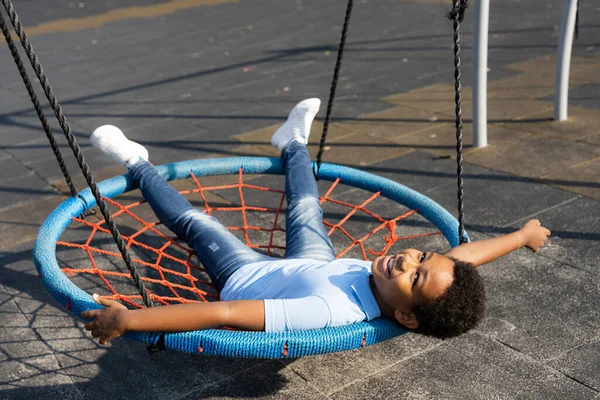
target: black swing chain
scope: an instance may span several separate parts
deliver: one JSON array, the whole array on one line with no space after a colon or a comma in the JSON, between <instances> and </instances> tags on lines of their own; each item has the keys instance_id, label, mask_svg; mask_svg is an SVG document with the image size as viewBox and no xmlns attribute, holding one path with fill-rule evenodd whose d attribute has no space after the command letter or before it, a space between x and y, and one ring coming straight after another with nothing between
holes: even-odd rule
<instances>
[{"instance_id":1,"label":"black swing chain","mask_svg":"<svg viewBox=\"0 0 600 400\"><path fill-rule=\"evenodd\" d=\"M130 272L137 289L141 296L146 307L152 307L153 305L143 282L129 255L124 242L108 208L107 204L103 198L97 186L94 178L68 123L61 107L52 89L37 57L10 0L2 0L5 9L17 34L48 100L71 148L81 170L95 198L115 242Z\"/></svg>"},{"instance_id":2,"label":"black swing chain","mask_svg":"<svg viewBox=\"0 0 600 400\"><path fill-rule=\"evenodd\" d=\"M59 148L38 99L34 89L18 52L18 50L11 36L2 13L0 13L0 27L4 36L27 91L34 106L36 112L49 141L62 173L69 188L70 193L72 197L77 197L77 191L74 185Z\"/></svg>"},{"instance_id":3,"label":"black swing chain","mask_svg":"<svg viewBox=\"0 0 600 400\"><path fill-rule=\"evenodd\" d=\"M462 153L463 149L462 136L462 121L461 98L461 79L460 41L460 22L462 22L468 4L468 0L453 0L453 5L448 17L453 21L454 41L454 62L455 70L454 74L455 84L455 107L456 119L455 121L456 129L457 172L458 200L459 244L467 242L464 231L463 179L463 158Z\"/></svg>"},{"instance_id":4,"label":"black swing chain","mask_svg":"<svg viewBox=\"0 0 600 400\"><path fill-rule=\"evenodd\" d=\"M343 56L347 35L348 28L353 8L353 0L348 0L343 27L341 35L340 43L338 47L337 58L331 85L325 120L323 124L323 130L316 159L317 165L317 172L322 163L322 158L327 137L328 129L335 97L337 85L339 78L339 74L342 62Z\"/></svg>"}]
</instances>

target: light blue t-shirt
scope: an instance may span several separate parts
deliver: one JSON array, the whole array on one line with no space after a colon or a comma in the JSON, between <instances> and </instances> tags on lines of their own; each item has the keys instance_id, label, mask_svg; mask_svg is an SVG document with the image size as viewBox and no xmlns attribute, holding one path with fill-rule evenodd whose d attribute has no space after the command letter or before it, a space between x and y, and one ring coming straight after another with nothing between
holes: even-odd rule
<instances>
[{"instance_id":1,"label":"light blue t-shirt","mask_svg":"<svg viewBox=\"0 0 600 400\"><path fill-rule=\"evenodd\" d=\"M339 326L376 318L382 315L369 284L369 276L371 272L371 262L353 259L340 259L328 262L305 259L282 259L282 260L251 263L237 270L228 280L221 292L221 300L246 300L257 299L264 300L265 308L265 331L272 332L312 329Z\"/></svg>"}]
</instances>

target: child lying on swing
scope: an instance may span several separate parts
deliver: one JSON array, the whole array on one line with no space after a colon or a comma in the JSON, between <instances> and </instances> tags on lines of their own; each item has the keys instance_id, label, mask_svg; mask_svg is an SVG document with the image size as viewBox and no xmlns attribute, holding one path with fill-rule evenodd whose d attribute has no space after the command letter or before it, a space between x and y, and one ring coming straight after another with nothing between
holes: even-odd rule
<instances>
[{"instance_id":1,"label":"child lying on swing","mask_svg":"<svg viewBox=\"0 0 600 400\"><path fill-rule=\"evenodd\" d=\"M288 204L286 214L286 254L284 259L270 257L250 249L214 218L196 209L158 174L148 161L148 152L143 146L128 140L118 128L111 126L99 127L91 136L92 144L116 161L124 165L161 222L192 247L220 293L222 301L130 310L118 302L102 298L94 293L93 299L106 308L82 313L82 317L93 320L84 326L102 345L128 331L178 332L229 326L243 330L274 332L332 327L383 317L394 320L409 330L440 338L455 337L475 327L484 315L485 294L483 281L475 268L525 246L535 251L542 247L550 233L538 220L530 220L518 231L495 238L463 244L443 254L407 249L390 256L376 258L373 262L354 259L337 259L323 224L318 192L306 146L312 122L320 106L320 99L307 99L295 106L286 121L272 137L271 143L280 150L285 167L285 191Z\"/></svg>"}]
</instances>

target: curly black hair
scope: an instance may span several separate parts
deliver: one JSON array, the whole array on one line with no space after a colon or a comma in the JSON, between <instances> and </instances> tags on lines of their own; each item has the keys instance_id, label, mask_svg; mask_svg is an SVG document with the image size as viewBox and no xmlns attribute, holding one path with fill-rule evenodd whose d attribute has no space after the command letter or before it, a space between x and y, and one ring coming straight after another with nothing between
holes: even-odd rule
<instances>
[{"instance_id":1,"label":"curly black hair","mask_svg":"<svg viewBox=\"0 0 600 400\"><path fill-rule=\"evenodd\" d=\"M454 337L466 332L476 326L484 316L486 299L483 279L472 264L454 259L454 281L442 295L433 300L414 306L412 311L420 325L413 331L442 339Z\"/></svg>"}]
</instances>

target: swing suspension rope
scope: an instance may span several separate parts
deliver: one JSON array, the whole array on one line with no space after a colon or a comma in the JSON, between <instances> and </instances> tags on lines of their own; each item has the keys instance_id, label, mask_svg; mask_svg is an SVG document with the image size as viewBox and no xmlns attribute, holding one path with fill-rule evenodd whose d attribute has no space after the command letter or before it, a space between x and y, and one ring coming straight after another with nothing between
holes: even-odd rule
<instances>
[{"instance_id":1,"label":"swing suspension rope","mask_svg":"<svg viewBox=\"0 0 600 400\"><path fill-rule=\"evenodd\" d=\"M340 42L338 48L337 57L332 80L330 90L325 119L323 125L323 129L320 141L319 148L316 158L317 166L317 170L321 167L324 150L327 137L328 129L334 102L339 76L346 41L348 29L353 7L353 0L348 0Z\"/></svg>"},{"instance_id":2,"label":"swing suspension rope","mask_svg":"<svg viewBox=\"0 0 600 400\"><path fill-rule=\"evenodd\" d=\"M461 74L460 43L461 39L460 34L460 24L464 18L464 14L468 5L468 0L453 0L453 7L448 16L453 22L454 56L454 64L455 70L454 74L455 84L455 114L457 163L458 210L459 232L460 244L465 243L467 240L464 234L464 202L463 179L463 159L462 120L461 97Z\"/></svg>"},{"instance_id":3,"label":"swing suspension rope","mask_svg":"<svg viewBox=\"0 0 600 400\"><path fill-rule=\"evenodd\" d=\"M464 243L468 240L465 234L464 225L464 201L463 178L463 155L462 157L463 146L461 96L461 75L460 44L461 39L460 34L460 23L464 20L464 15L468 6L468 0L453 0L452 8L447 17L453 21L453 38L454 60L455 74L454 72L455 88L455 113L457 164L457 185L459 233L460 243ZM323 125L323 129L318 152L316 157L317 169L322 165L322 158L325 148L329 124L336 92L347 36L348 28L353 8L353 0L348 0L340 42L338 48L337 57L332 80L326 114Z\"/></svg>"},{"instance_id":4,"label":"swing suspension rope","mask_svg":"<svg viewBox=\"0 0 600 400\"><path fill-rule=\"evenodd\" d=\"M144 223L142 230L133 235L126 237L127 244L119 231L108 206L108 202L119 207L115 215L132 215L130 209L142 203L125 207L103 197L98 188L94 178L57 99L10 0L2 0L3 5L53 111L105 220L94 224L89 223L80 218L75 220L92 228L93 232L83 248L88 254L95 269L94 260L91 253L96 251L88 245L95 232L110 233L120 253L107 254L123 259L139 295L138 297L146 307L153 307L153 298L165 305L167 301L151 294L144 282L156 283L140 276L127 249L131 244L137 244L134 238L142 232L149 230L156 233L155 225ZM399 240L433 235L441 232L437 232L401 237L395 236L394 230L398 221L414 214L417 210L412 210L398 217L391 219L383 219L365 207L381 193L376 193L360 205L354 205L332 199L329 195L336 182L321 201L350 207L351 211L337 224L329 224L330 234L338 230L351 240L352 244L338 256L346 253L352 247L358 245L365 260L368 254L385 254L393 244ZM459 29L467 4L467 0L454 0L450 17L454 23L454 45L457 157L457 163L459 210L459 235L461 242L465 240L463 220L462 157L462 130L460 84L460 34ZM23 81L67 183L72 197L77 197L77 192L39 102L1 12L0 15L0 26ZM342 32L332 81L324 124L317 157L317 169L321 167L328 129L334 102L353 5L353 0L348 0ZM356 239L341 225L359 211L367 214L379 221L380 225L369 234ZM242 206L238 210L242 212L244 222L243 231L247 246L256 247L248 240L247 231L257 229L246 222L246 211L259 211L245 206L241 188L250 186L242 182L241 169L238 186ZM385 245L381 250L366 249L364 242L379 230L389 233L385 239ZM209 213L211 209L206 201L203 192L212 188L203 188L194 176L190 176L199 187L195 192L200 194ZM161 336L157 344L149 347L151 352L164 348L164 336ZM266 249L270 253L273 248L273 232L279 230L274 226L271 231L271 240ZM187 249L188 255L181 262L191 269L190 262L191 252ZM268 211L276 213L276 218L282 211L283 197L279 207ZM159 258L172 259L161 248L158 252ZM255 187L259 190L274 191L270 189ZM130 300L120 297L123 301L133 304ZM174 244L175 240L167 239L169 244ZM225 187L213 187L214 191ZM138 265L145 265L136 259ZM60 245L69 246L60 241ZM184 248L175 244L173 247Z\"/></svg>"},{"instance_id":5,"label":"swing suspension rope","mask_svg":"<svg viewBox=\"0 0 600 400\"><path fill-rule=\"evenodd\" d=\"M93 175L73 134L57 98L54 94L37 56L25 32L11 1L12 0L2 0L4 7L28 57L31 65L42 87L48 101L61 127L69 145L90 188L115 242L142 298L146 307L153 307L152 302L138 272L132 262L124 241L98 188ZM12 39L7 32L5 20L0 12L0 23L7 43L12 43ZM18 53L12 51L14 42L11 51L17 65L21 64ZM23 81L28 88L28 92L32 92L31 83L28 78ZM22 76L27 76L23 68L21 68ZM72 186L72 181L67 178L67 182ZM40 118L44 126L45 118ZM59 147L54 146L56 154ZM63 161L61 168L65 165Z\"/></svg>"}]
</instances>

